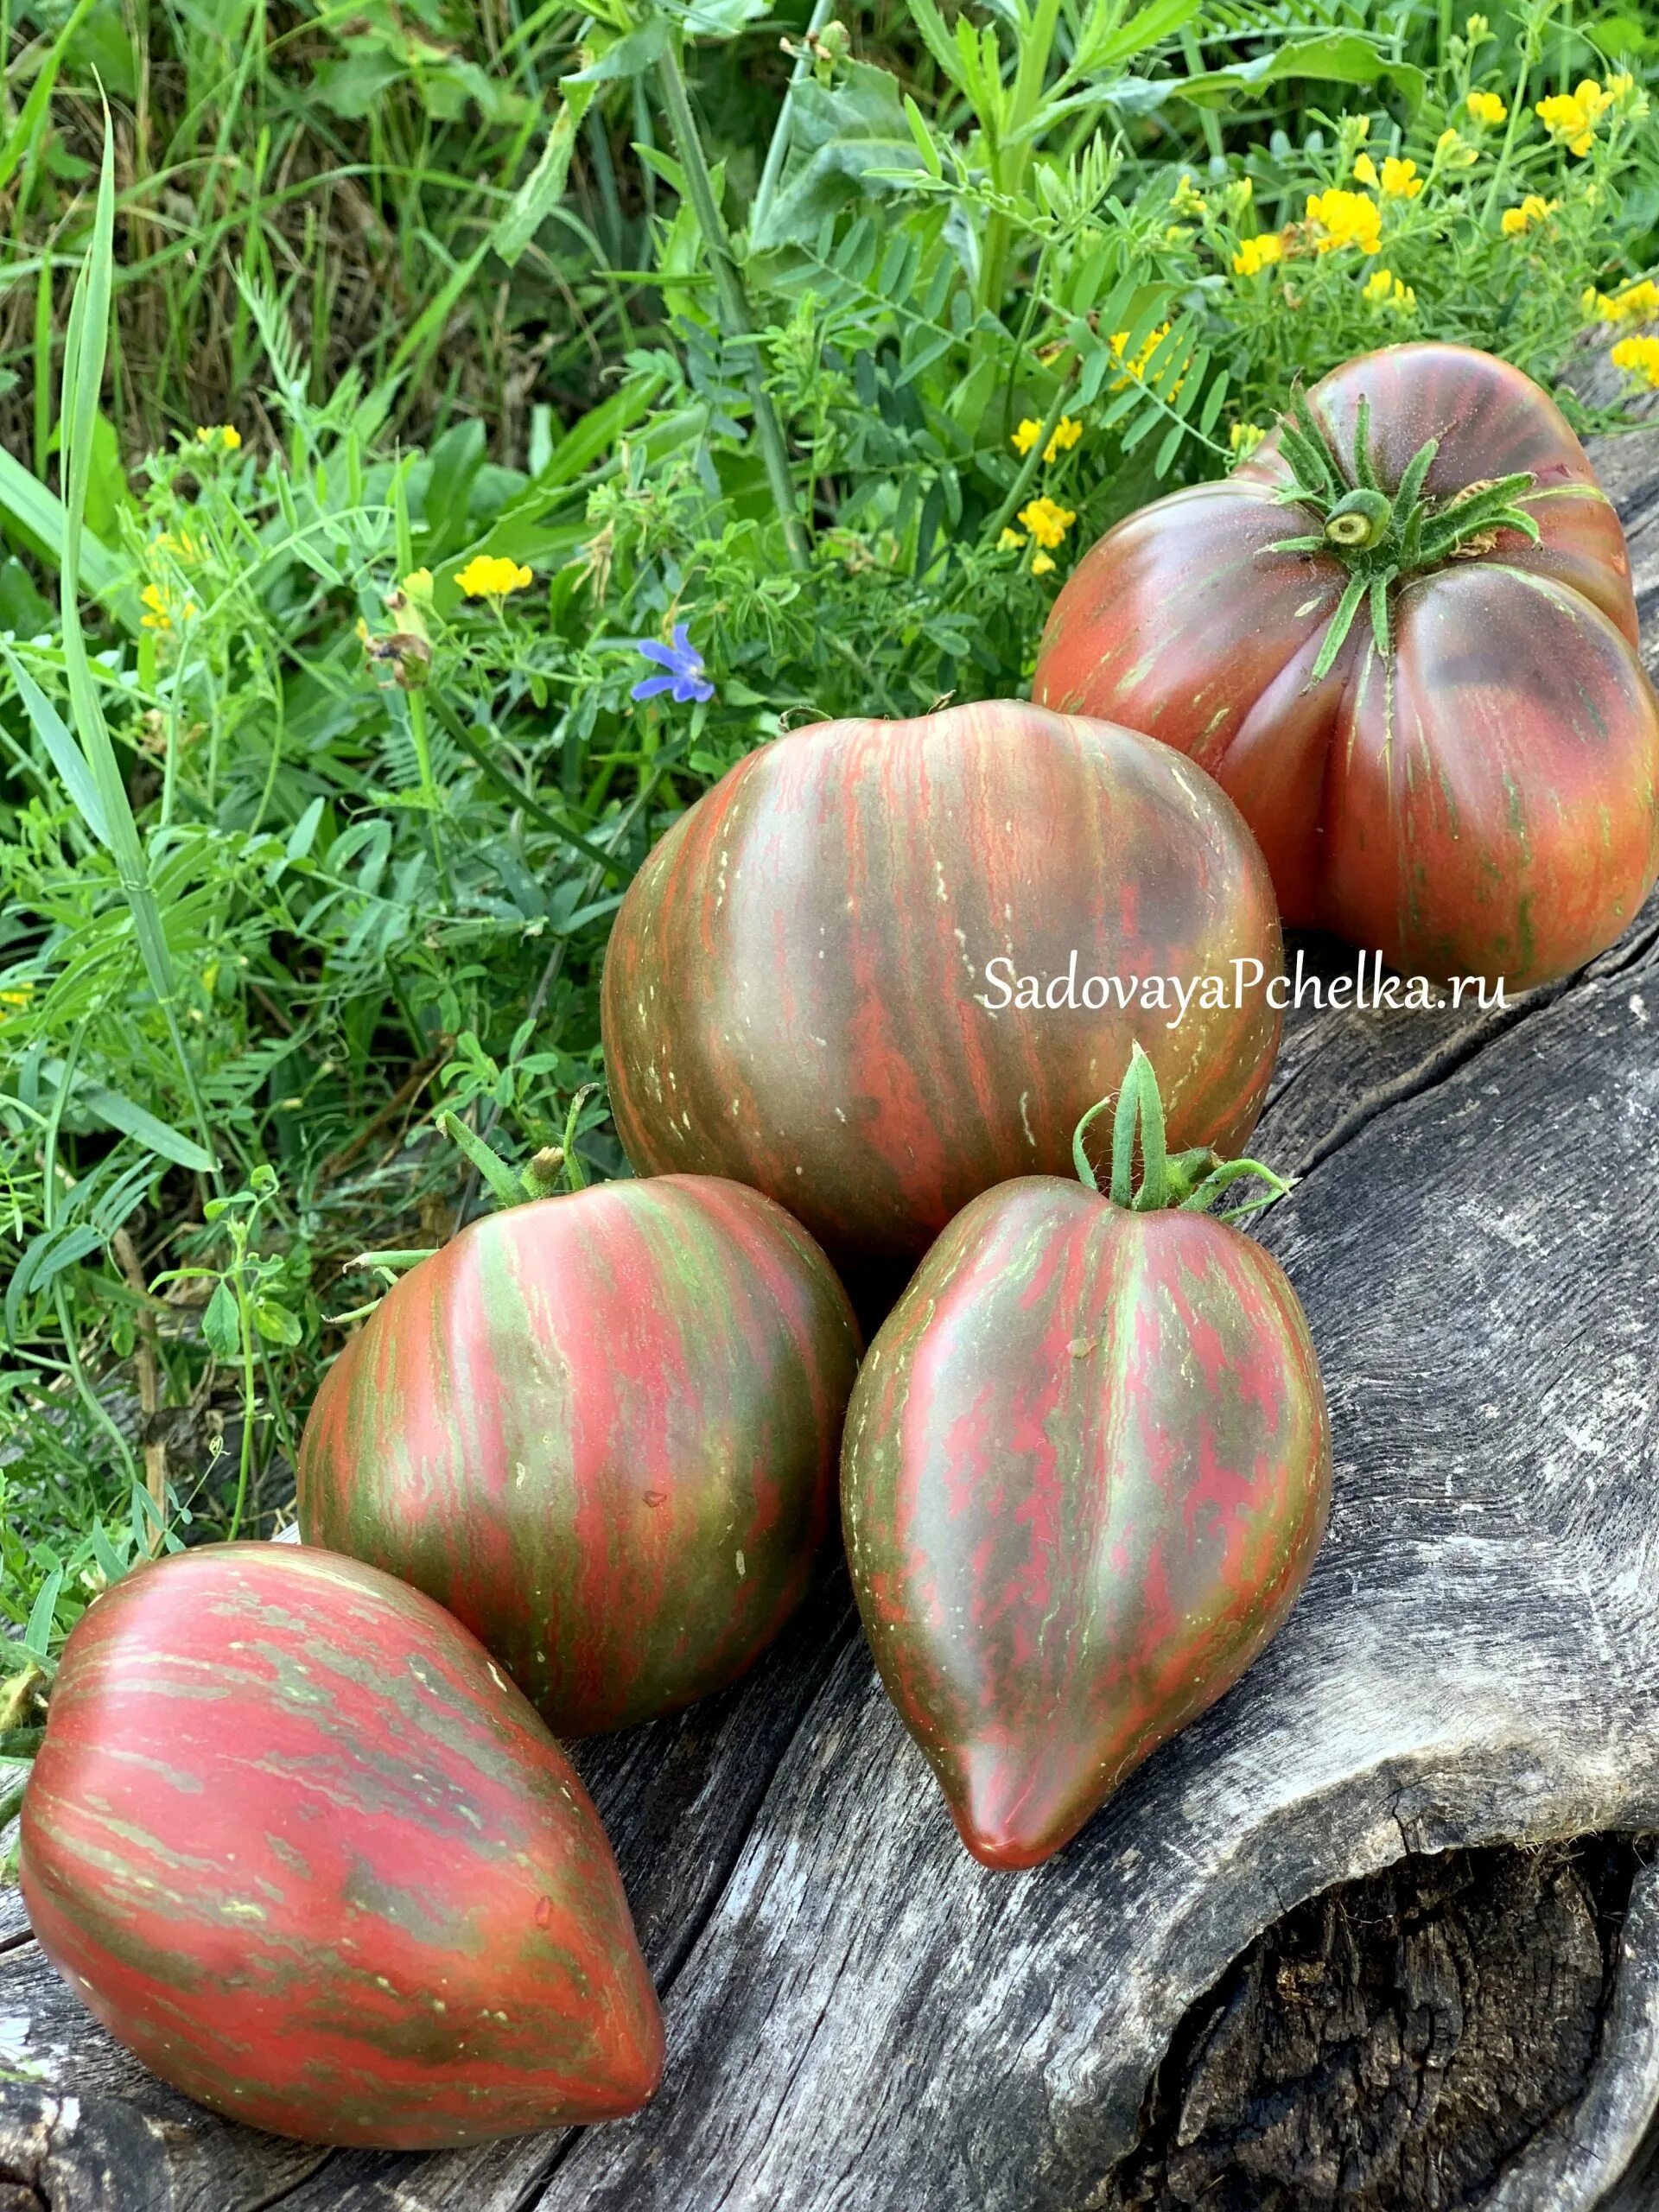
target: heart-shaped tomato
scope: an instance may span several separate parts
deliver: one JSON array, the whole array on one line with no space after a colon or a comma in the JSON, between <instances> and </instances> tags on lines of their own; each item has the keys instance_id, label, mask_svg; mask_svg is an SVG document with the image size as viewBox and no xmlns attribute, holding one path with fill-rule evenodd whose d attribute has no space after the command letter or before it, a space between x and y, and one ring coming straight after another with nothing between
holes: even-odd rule
<instances>
[{"instance_id":1,"label":"heart-shaped tomato","mask_svg":"<svg viewBox=\"0 0 1659 2212\"><path fill-rule=\"evenodd\" d=\"M936 1243L873 1343L850 1406L842 1459L842 1513L854 1587L881 1679L937 1774L964 1842L988 1866L1034 1866L1065 1844L1135 1765L1229 1688L1274 1636L1307 1574L1327 1517L1331 1469L1327 1421L1317 1362L1296 1295L1274 1258L1236 1228L1201 1210L1251 1164L1190 1153L1166 1162L1150 1065L1137 1053L1115 1128L1113 1196L1055 1177L1020 1178L971 1202ZM1138 1193L1129 1185L1136 1120L1144 1113L1146 1175Z\"/></svg>"},{"instance_id":2,"label":"heart-shaped tomato","mask_svg":"<svg viewBox=\"0 0 1659 2212\"><path fill-rule=\"evenodd\" d=\"M1325 378L1229 480L1179 492L1128 518L1087 554L1056 601L1038 658L1034 697L1064 712L1113 716L1190 753L1235 800L1267 854L1285 921L1324 925L1408 972L1501 978L1517 989L1567 972L1614 940L1638 910L1659 873L1659 709L1641 664L1628 556L1618 519L1560 409L1516 368L1465 347L1415 343L1352 360Z\"/></svg>"},{"instance_id":3,"label":"heart-shaped tomato","mask_svg":"<svg viewBox=\"0 0 1659 2212\"><path fill-rule=\"evenodd\" d=\"M528 1705L471 1636L431 1600L371 1568L316 1549L247 1543L203 1547L145 1567L96 1599L67 1639L22 1810L20 1872L39 1943L99 2018L161 2078L238 2121L308 2140L412 2150L626 2114L652 2094L662 2066L663 2024L607 1837L573 1767Z\"/></svg>"}]
</instances>

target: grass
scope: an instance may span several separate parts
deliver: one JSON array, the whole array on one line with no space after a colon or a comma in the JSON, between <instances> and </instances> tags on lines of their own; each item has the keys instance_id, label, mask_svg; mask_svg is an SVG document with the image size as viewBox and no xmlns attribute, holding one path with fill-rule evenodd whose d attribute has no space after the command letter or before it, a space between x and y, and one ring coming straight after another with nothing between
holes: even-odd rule
<instances>
[{"instance_id":1,"label":"grass","mask_svg":"<svg viewBox=\"0 0 1659 2212\"><path fill-rule=\"evenodd\" d=\"M799 720L1019 690L1052 591L1089 538L1159 487L1220 473L1303 377L1408 332L1491 346L1556 386L1589 428L1564 376L1588 342L1583 292L1629 301L1653 257L1659 186L1642 108L1656 19L1633 8L1587 39L1544 0L1493 13L1488 35L1411 8L1042 4L967 45L925 0L882 0L836 39L826 10L760 21L742 0L708 0L689 39L674 12L616 4L595 19L524 0L300 5L0 4L0 1224L8 1268L0 1390L0 1611L25 1649L0 1726L16 1727L87 1595L161 1544L270 1528L287 1505L296 1437L322 1364L390 1279L490 1199L479 1141L522 1164L567 1139L587 1175L626 1172L605 1111L596 988L608 919L653 838L741 753ZM1307 196L1351 188L1362 149L1415 161L1422 192L1382 200L1380 252L1314 251ZM639 644L686 621L715 690L707 704L633 701ZM1516 94L1630 74L1579 155ZM1505 96L1506 124L1484 137L1466 105L1478 86ZM512 589L468 593L478 559L507 563ZM1557 206L1519 233L1500 221L1531 192ZM1241 274L1245 243L1271 236L1283 257Z\"/></svg>"}]
</instances>

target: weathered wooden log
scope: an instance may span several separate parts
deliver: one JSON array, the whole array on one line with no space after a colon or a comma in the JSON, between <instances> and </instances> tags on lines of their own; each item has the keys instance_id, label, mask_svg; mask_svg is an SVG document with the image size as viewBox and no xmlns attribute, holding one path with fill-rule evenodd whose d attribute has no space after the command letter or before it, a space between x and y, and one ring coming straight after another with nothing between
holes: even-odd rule
<instances>
[{"instance_id":1,"label":"weathered wooden log","mask_svg":"<svg viewBox=\"0 0 1659 2212\"><path fill-rule=\"evenodd\" d=\"M0 2183L88 2205L119 2140L138 2204L610 2212L1072 2211L1183 2202L1181 2173L1256 2190L1205 2207L1485 2205L1488 2212L1632 2212L1659 2201L1659 1901L1628 1844L1536 1854L1570 1839L1659 1832L1659 901L1586 975L1500 1009L1296 1012L1256 1151L1302 1179L1260 1228L1299 1287L1326 1372L1336 1443L1336 1504L1328 1543L1287 1628L1236 1690L1141 1770L1066 1853L1029 1875L990 1874L962 1852L924 1765L882 1695L836 1579L749 1682L675 1721L582 1749L582 1764L613 1833L669 2017L665 2087L645 2113L605 2128L420 2160L281 2146L198 2113L146 2078L92 2027L18 1928L0 1968L15 2086L0 2096ZM1339 1905L1345 1921L1405 1913L1388 1938L1440 2041L1367 2090L1360 2061L1287 2075L1267 2112L1262 2066L1300 2016L1276 1982L1338 1908L1306 1903L1356 1881ZM1643 435L1598 456L1630 532L1644 616L1659 615L1659 438ZM1369 1938L1340 1971L1321 1969L1363 2032L1406 1998L1352 2013L1381 1954ZM1480 1978L1528 1992L1526 2033L1507 2043L1471 1992ZM1440 2125L1417 2114L1382 2156L1381 2106L1432 2076ZM1351 964L1326 944L1307 948L1309 973Z\"/></svg>"}]
</instances>

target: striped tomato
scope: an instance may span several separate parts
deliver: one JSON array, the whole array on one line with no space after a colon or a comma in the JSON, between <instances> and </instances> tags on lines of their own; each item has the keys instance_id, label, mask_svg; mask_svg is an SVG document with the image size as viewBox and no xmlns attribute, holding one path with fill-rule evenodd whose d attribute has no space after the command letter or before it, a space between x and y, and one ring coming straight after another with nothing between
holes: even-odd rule
<instances>
[{"instance_id":1,"label":"striped tomato","mask_svg":"<svg viewBox=\"0 0 1659 2212\"><path fill-rule=\"evenodd\" d=\"M1258 1244L1202 1210L1249 1164L1188 1154L1166 1161L1149 1064L1137 1054L1115 1134L1112 1196L1095 1191L1078 1131L1077 1162L1088 1182L1023 1177L975 1199L931 1249L871 1346L849 1409L842 1464L843 1518L855 1591L881 1679L938 1777L963 1840L989 1866L1029 1867L1064 1846L1129 1771L1231 1684L1273 1637L1310 1569L1329 1508L1330 1447L1321 1382L1301 1309L1281 1268ZM1145 1179L1135 1194L1129 1181L1137 1111L1146 1112Z\"/></svg>"},{"instance_id":2,"label":"striped tomato","mask_svg":"<svg viewBox=\"0 0 1659 2212\"><path fill-rule=\"evenodd\" d=\"M21 1878L35 1933L52 1961L102 2021L159 2076L225 2114L277 2133L330 2143L425 2148L623 2114L651 2096L663 2063L661 2020L607 1837L574 1770L533 1712L469 1635L428 1599L368 1567L321 1552L245 1543L190 1551L143 1568L95 1600L67 1643L22 1815Z\"/></svg>"},{"instance_id":3,"label":"striped tomato","mask_svg":"<svg viewBox=\"0 0 1659 2212\"><path fill-rule=\"evenodd\" d=\"M792 1218L751 1189L711 1177L615 1182L505 1211L479 1222L399 1281L325 1377L302 1441L298 1507L304 1538L373 1562L437 1598L483 1640L560 1734L579 1735L646 1720L722 1687L753 1662L800 1600L833 1511L836 1451L861 1344L845 1294L818 1248Z\"/></svg>"},{"instance_id":4,"label":"striped tomato","mask_svg":"<svg viewBox=\"0 0 1659 2212\"><path fill-rule=\"evenodd\" d=\"M616 1126L637 1171L718 1173L749 1182L791 1207L839 1261L912 1260L969 1198L1010 1176L1063 1167L1073 1126L1140 1039L1154 1061L1179 1142L1232 1147L1252 1128L1264 1096L1281 1023L1259 986L1281 970L1279 931L1266 868L1229 801L1177 755L1126 729L1007 702L969 706L906 722L842 721L788 734L742 760L655 848L620 910L605 964L602 1024Z\"/></svg>"},{"instance_id":5,"label":"striped tomato","mask_svg":"<svg viewBox=\"0 0 1659 2212\"><path fill-rule=\"evenodd\" d=\"M1557 406L1516 368L1461 346L1416 343L1390 348L1334 370L1232 478L1164 498L1117 525L1084 559L1055 602L1039 655L1034 696L1058 710L1118 716L1192 755L1235 799L1267 853L1286 922L1325 925L1412 974L1500 976L1516 989L1567 973L1618 937L1659 875L1659 709L1641 664L1628 556L1618 519Z\"/></svg>"}]
</instances>

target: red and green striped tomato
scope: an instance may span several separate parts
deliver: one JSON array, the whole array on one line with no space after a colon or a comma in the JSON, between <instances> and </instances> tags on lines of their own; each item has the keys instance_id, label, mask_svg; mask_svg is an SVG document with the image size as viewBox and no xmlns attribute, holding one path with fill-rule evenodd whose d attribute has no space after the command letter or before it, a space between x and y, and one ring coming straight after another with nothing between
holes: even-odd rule
<instances>
[{"instance_id":1,"label":"red and green striped tomato","mask_svg":"<svg viewBox=\"0 0 1659 2212\"><path fill-rule=\"evenodd\" d=\"M152 2072L219 2112L272 2132L322 2142L422 2149L625 2114L652 2095L662 2070L662 2024L607 1838L572 1767L531 1709L471 1636L429 1599L369 1567L321 1552L245 1542L188 1552L141 1569L94 1601L67 1643L22 1815L21 1880L36 1937L71 1986Z\"/></svg>"},{"instance_id":2,"label":"red and green striped tomato","mask_svg":"<svg viewBox=\"0 0 1659 2212\"><path fill-rule=\"evenodd\" d=\"M1176 1145L1235 1147L1254 1126L1264 1097L1281 1021L1261 988L1232 986L1281 972L1278 921L1265 864L1230 802L1185 760L1128 730L1007 702L963 707L906 722L834 722L784 736L740 762L653 849L618 913L603 976L603 1034L615 1124L636 1171L717 1173L753 1184L795 1211L840 1263L914 1259L968 1199L1005 1179L1063 1167L1075 1123L1116 1077L1137 1038L1154 1061ZM1185 1013L1143 1002L1150 976L1181 978L1195 993ZM1230 1004L1200 1003L1201 979L1212 976ZM1027 1005L1012 978L1033 977L1046 1002ZM1104 1004L1082 1003L1097 976Z\"/></svg>"},{"instance_id":3,"label":"red and green striped tomato","mask_svg":"<svg viewBox=\"0 0 1659 2212\"><path fill-rule=\"evenodd\" d=\"M818 1247L783 1210L745 1186L711 1177L616 1182L514 1208L479 1222L399 1281L325 1377L302 1439L297 1482L303 1538L371 1561L436 1598L480 1637L560 1735L580 1735L642 1722L723 1687L756 1660L803 1597L833 1512L836 1452L861 1344L845 1294Z\"/></svg>"},{"instance_id":4,"label":"red and green striped tomato","mask_svg":"<svg viewBox=\"0 0 1659 2212\"><path fill-rule=\"evenodd\" d=\"M1235 799L1268 858L1286 924L1322 925L1414 974L1501 976L1517 989L1565 974L1612 942L1638 911L1659 874L1659 706L1643 668L1624 535L1575 435L1553 400L1513 366L1459 346L1411 343L1336 368L1230 480L1174 493L1119 523L1084 557L1055 601L1039 651L1033 693L1055 709L1119 716L1194 758Z\"/></svg>"},{"instance_id":5,"label":"red and green striped tomato","mask_svg":"<svg viewBox=\"0 0 1659 2212\"><path fill-rule=\"evenodd\" d=\"M1059 1178L1023 1178L983 1195L962 1212L930 1253L872 1344L849 1408L842 1463L843 1519L855 1592L881 1679L936 1773L964 1843L987 1866L1015 1869L1037 1864L1066 1844L1129 1771L1231 1684L1274 1636L1308 1573L1329 1510L1330 1451L1321 1380L1298 1300L1272 1256L1228 1224L1191 1211L1131 1212Z\"/></svg>"}]
</instances>

